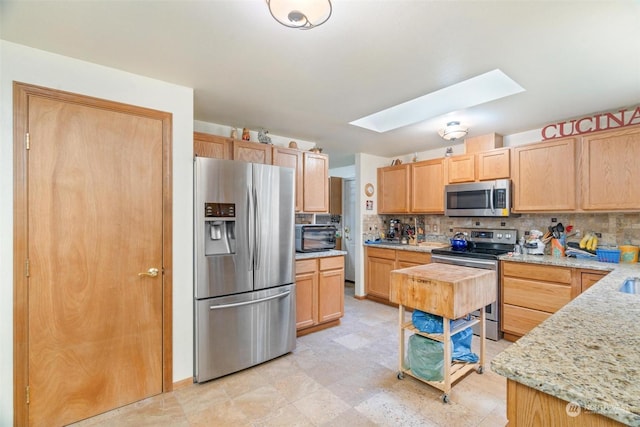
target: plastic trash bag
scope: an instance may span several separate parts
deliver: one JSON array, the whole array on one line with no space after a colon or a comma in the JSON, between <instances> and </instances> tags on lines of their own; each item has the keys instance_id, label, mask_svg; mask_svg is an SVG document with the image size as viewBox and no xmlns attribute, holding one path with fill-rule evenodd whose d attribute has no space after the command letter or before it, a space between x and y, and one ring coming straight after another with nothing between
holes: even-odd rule
<instances>
[{"instance_id":1,"label":"plastic trash bag","mask_svg":"<svg viewBox=\"0 0 640 427\"><path fill-rule=\"evenodd\" d=\"M407 357L405 361L406 367L411 369L413 374L427 381L442 381L444 369L444 357L443 344L441 343L413 333L409 338Z\"/></svg>"},{"instance_id":2,"label":"plastic trash bag","mask_svg":"<svg viewBox=\"0 0 640 427\"><path fill-rule=\"evenodd\" d=\"M452 360L457 361L474 363L480 360L476 354L471 352L471 345L473 334L472 328L470 327L451 337L452 347ZM443 334L443 317L435 315L418 310L414 310L412 316L412 323L419 331L428 333ZM450 320L450 330L457 326L463 321L468 320L469 316L464 318L455 320Z\"/></svg>"}]
</instances>

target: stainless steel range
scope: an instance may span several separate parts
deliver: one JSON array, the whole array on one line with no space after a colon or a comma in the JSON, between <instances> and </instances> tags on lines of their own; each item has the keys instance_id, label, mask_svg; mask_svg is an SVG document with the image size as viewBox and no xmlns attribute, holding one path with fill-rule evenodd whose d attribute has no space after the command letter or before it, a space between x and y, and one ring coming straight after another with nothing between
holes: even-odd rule
<instances>
[{"instance_id":1,"label":"stainless steel range","mask_svg":"<svg viewBox=\"0 0 640 427\"><path fill-rule=\"evenodd\" d=\"M496 271L497 289L496 301L485 308L486 316L486 338L496 341L502 338L502 333L500 329L500 285L499 281L500 273L500 265L498 257L514 250L517 239L517 230L509 229L461 229L453 229L454 233L463 233L467 241L467 247L462 250L455 250L451 248L432 249L432 262L459 265ZM479 325L474 325L474 334L479 335ZM479 316L479 311L473 313L472 315Z\"/></svg>"}]
</instances>

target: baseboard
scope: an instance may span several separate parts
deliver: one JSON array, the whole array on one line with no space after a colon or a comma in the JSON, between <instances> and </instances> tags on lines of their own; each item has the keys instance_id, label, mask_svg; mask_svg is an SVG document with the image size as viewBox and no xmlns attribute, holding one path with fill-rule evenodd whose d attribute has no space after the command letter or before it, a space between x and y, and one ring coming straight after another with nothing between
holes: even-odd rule
<instances>
[{"instance_id":1,"label":"baseboard","mask_svg":"<svg viewBox=\"0 0 640 427\"><path fill-rule=\"evenodd\" d=\"M336 320L325 323L311 327L296 331L296 336L298 337L303 336L313 332L315 332L332 327L336 326L340 324L340 319L336 319Z\"/></svg>"},{"instance_id":2,"label":"baseboard","mask_svg":"<svg viewBox=\"0 0 640 427\"><path fill-rule=\"evenodd\" d=\"M173 383L173 391L186 388L194 384L194 380L193 377L190 377Z\"/></svg>"}]
</instances>

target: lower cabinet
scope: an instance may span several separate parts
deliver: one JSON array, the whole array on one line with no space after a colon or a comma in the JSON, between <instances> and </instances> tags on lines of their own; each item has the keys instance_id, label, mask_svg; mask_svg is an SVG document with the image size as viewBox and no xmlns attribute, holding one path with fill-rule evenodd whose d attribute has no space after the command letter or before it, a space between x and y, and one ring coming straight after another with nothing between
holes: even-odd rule
<instances>
[{"instance_id":1,"label":"lower cabinet","mask_svg":"<svg viewBox=\"0 0 640 427\"><path fill-rule=\"evenodd\" d=\"M608 273L599 271L515 262L503 261L501 272L501 299L502 303L501 318L502 330L507 340L514 341L527 333Z\"/></svg>"},{"instance_id":2,"label":"lower cabinet","mask_svg":"<svg viewBox=\"0 0 640 427\"><path fill-rule=\"evenodd\" d=\"M393 270L431 263L431 254L426 252L421 252L402 250L398 250L366 246L365 290L368 297L383 302L389 302L390 284L390 272Z\"/></svg>"},{"instance_id":3,"label":"lower cabinet","mask_svg":"<svg viewBox=\"0 0 640 427\"><path fill-rule=\"evenodd\" d=\"M296 327L299 335L328 326L337 321L344 315L344 256L339 256L296 260Z\"/></svg>"}]
</instances>

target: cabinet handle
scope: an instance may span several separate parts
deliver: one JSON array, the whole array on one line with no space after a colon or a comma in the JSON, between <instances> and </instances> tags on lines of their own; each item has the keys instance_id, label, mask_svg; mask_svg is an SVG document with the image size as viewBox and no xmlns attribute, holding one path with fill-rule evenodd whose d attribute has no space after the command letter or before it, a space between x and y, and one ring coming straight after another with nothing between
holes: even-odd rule
<instances>
[{"instance_id":1,"label":"cabinet handle","mask_svg":"<svg viewBox=\"0 0 640 427\"><path fill-rule=\"evenodd\" d=\"M148 272L138 273L139 278L140 277L146 276L151 277L157 277L159 272L160 271L156 268L149 268Z\"/></svg>"}]
</instances>

